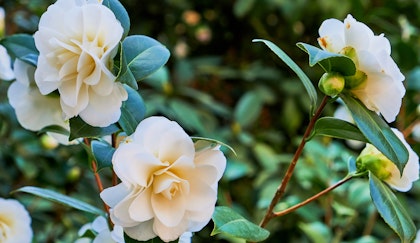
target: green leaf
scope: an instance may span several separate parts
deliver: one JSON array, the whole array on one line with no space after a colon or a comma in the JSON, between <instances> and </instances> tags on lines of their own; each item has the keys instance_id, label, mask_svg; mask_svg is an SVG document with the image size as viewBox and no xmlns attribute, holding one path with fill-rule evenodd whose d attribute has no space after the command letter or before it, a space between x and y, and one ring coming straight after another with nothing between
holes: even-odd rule
<instances>
[{"instance_id":1,"label":"green leaf","mask_svg":"<svg viewBox=\"0 0 420 243\"><path fill-rule=\"evenodd\" d=\"M375 206L381 216L388 225L400 236L401 242L408 243L412 241L416 235L417 231L415 226L409 214L406 210L404 206L399 202L397 198L388 186L371 173L369 173L369 181L370 193Z\"/></svg>"},{"instance_id":2,"label":"green leaf","mask_svg":"<svg viewBox=\"0 0 420 243\"><path fill-rule=\"evenodd\" d=\"M235 237L244 239L248 241L257 242L267 239L270 233L268 231L249 221L228 207L220 206L215 208L212 218L214 222L214 228L211 234L211 236L221 233L224 233Z\"/></svg>"},{"instance_id":3,"label":"green leaf","mask_svg":"<svg viewBox=\"0 0 420 243\"><path fill-rule=\"evenodd\" d=\"M121 24L124 30L122 39L123 39L127 36L130 29L130 21L129 16L126 10L122 4L117 0L104 0L102 3L103 5L107 7L113 12L117 19Z\"/></svg>"},{"instance_id":4,"label":"green leaf","mask_svg":"<svg viewBox=\"0 0 420 243\"><path fill-rule=\"evenodd\" d=\"M51 126L47 126L38 131L38 134L49 132L51 132L68 136L70 135L70 133L67 129L62 127L58 125L49 125Z\"/></svg>"},{"instance_id":5,"label":"green leaf","mask_svg":"<svg viewBox=\"0 0 420 243\"><path fill-rule=\"evenodd\" d=\"M48 200L62 204L79 210L97 215L99 215L106 216L105 212L91 205L76 199L48 189L46 189L35 187L30 186L26 186L21 188L14 191L15 192L24 192L32 194Z\"/></svg>"},{"instance_id":6,"label":"green leaf","mask_svg":"<svg viewBox=\"0 0 420 243\"><path fill-rule=\"evenodd\" d=\"M205 133L206 130L204 126L200 115L200 111L193 106L191 104L179 99L171 99L168 105L172 110L174 113L174 120L178 120L180 124L187 129L198 131L200 134Z\"/></svg>"},{"instance_id":7,"label":"green leaf","mask_svg":"<svg viewBox=\"0 0 420 243\"><path fill-rule=\"evenodd\" d=\"M69 120L70 124L70 134L69 141L72 141L74 139L84 137L97 138L112 134L120 130L120 129L117 125L113 124L107 127L95 127L91 126L83 121L80 117L74 117Z\"/></svg>"},{"instance_id":8,"label":"green leaf","mask_svg":"<svg viewBox=\"0 0 420 243\"><path fill-rule=\"evenodd\" d=\"M332 233L330 227L320 222L314 222L312 223L301 223L299 224L299 228L310 238L312 242L331 242L332 237Z\"/></svg>"},{"instance_id":9,"label":"green leaf","mask_svg":"<svg viewBox=\"0 0 420 243\"><path fill-rule=\"evenodd\" d=\"M96 162L97 162L97 172L104 168L111 167L112 165L112 158L114 153L116 149L111 146L111 145L104 141L93 140L91 143L91 147L92 153Z\"/></svg>"},{"instance_id":10,"label":"green leaf","mask_svg":"<svg viewBox=\"0 0 420 243\"><path fill-rule=\"evenodd\" d=\"M197 152L208 148L212 148L218 145L224 146L234 153L236 156L236 153L234 149L230 146L218 140L209 138L199 137L192 137L190 138L194 141L195 151Z\"/></svg>"},{"instance_id":11,"label":"green leaf","mask_svg":"<svg viewBox=\"0 0 420 243\"><path fill-rule=\"evenodd\" d=\"M142 98L138 92L125 84L125 89L127 90L128 96L127 100L123 102L121 109L121 114L120 118L118 122L127 135L131 135L136 129L138 124L144 119L146 112L146 107Z\"/></svg>"},{"instance_id":12,"label":"green leaf","mask_svg":"<svg viewBox=\"0 0 420 243\"><path fill-rule=\"evenodd\" d=\"M345 76L349 76L354 75L356 71L356 67L353 61L348 57L344 55L335 53L328 52L314 46L304 43L300 42L296 45L303 50L308 53L309 57L309 64L311 67L318 64L327 72L337 72Z\"/></svg>"},{"instance_id":13,"label":"green leaf","mask_svg":"<svg viewBox=\"0 0 420 243\"><path fill-rule=\"evenodd\" d=\"M277 46L271 42L267 40L259 39L254 39L253 42L263 42L282 60L294 71L302 82L309 96L311 104L311 113L313 114L315 108L317 103L317 93L315 88L311 81L298 65L283 51Z\"/></svg>"},{"instance_id":14,"label":"green leaf","mask_svg":"<svg viewBox=\"0 0 420 243\"><path fill-rule=\"evenodd\" d=\"M128 36L130 37L125 38L122 44L122 50L121 54L123 59L122 62L121 73L120 71L119 77L121 76L123 80L128 79L125 77L134 77L135 81L140 81L156 71L164 65L168 61L170 54L167 48L157 41L152 38L146 36L140 35ZM127 68L124 67L125 64Z\"/></svg>"},{"instance_id":15,"label":"green leaf","mask_svg":"<svg viewBox=\"0 0 420 243\"><path fill-rule=\"evenodd\" d=\"M402 174L402 172L408 160L408 153L407 149L397 136L394 133L385 121L374 112L369 110L359 101L354 98L349 94L342 93L340 96L350 111L357 126L370 143L373 145L396 165Z\"/></svg>"},{"instance_id":16,"label":"green leaf","mask_svg":"<svg viewBox=\"0 0 420 243\"><path fill-rule=\"evenodd\" d=\"M24 34L17 34L5 38L0 41L0 44L4 46L12 57L20 59L26 62L35 66L37 65L37 61L39 53L35 45L34 39L32 35Z\"/></svg>"},{"instance_id":17,"label":"green leaf","mask_svg":"<svg viewBox=\"0 0 420 243\"><path fill-rule=\"evenodd\" d=\"M338 119L331 117L322 117L316 122L312 136L317 135L321 135L326 136L343 139L347 139L356 140L364 142L369 143L365 136L362 134L357 126L344 120Z\"/></svg>"},{"instance_id":18,"label":"green leaf","mask_svg":"<svg viewBox=\"0 0 420 243\"><path fill-rule=\"evenodd\" d=\"M234 117L237 122L242 126L240 127L248 127L250 126L259 118L263 104L263 102L259 95L255 92L251 91L249 91L241 97L236 106L234 112Z\"/></svg>"}]
</instances>

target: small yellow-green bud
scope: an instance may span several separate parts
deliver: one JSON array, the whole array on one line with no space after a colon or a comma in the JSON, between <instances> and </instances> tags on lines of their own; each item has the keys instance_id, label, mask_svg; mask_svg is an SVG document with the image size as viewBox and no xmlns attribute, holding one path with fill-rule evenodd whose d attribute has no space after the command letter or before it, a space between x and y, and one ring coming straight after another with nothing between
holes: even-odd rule
<instances>
[{"instance_id":1,"label":"small yellow-green bud","mask_svg":"<svg viewBox=\"0 0 420 243\"><path fill-rule=\"evenodd\" d=\"M356 161L356 165L359 172L368 171L372 173L381 180L385 180L391 177L395 166L392 162L372 145L368 144L364 150L360 154Z\"/></svg>"},{"instance_id":2,"label":"small yellow-green bud","mask_svg":"<svg viewBox=\"0 0 420 243\"><path fill-rule=\"evenodd\" d=\"M329 96L334 97L341 93L345 86L345 80L343 76L341 74L337 73L326 73L324 74L323 74L318 84L318 86L323 93Z\"/></svg>"},{"instance_id":3,"label":"small yellow-green bud","mask_svg":"<svg viewBox=\"0 0 420 243\"><path fill-rule=\"evenodd\" d=\"M353 61L356 66L358 66L358 59L356 51L353 47L347 46L348 47L344 47L339 53L348 57Z\"/></svg>"},{"instance_id":4,"label":"small yellow-green bud","mask_svg":"<svg viewBox=\"0 0 420 243\"><path fill-rule=\"evenodd\" d=\"M41 137L41 143L43 147L49 150L55 149L59 144L57 140L53 137L47 134L43 134Z\"/></svg>"},{"instance_id":5,"label":"small yellow-green bud","mask_svg":"<svg viewBox=\"0 0 420 243\"><path fill-rule=\"evenodd\" d=\"M346 76L345 79L346 85L345 83L346 88L351 89L355 88L363 84L364 84L367 79L367 75L363 72L359 70L357 70L355 74L351 76Z\"/></svg>"}]
</instances>

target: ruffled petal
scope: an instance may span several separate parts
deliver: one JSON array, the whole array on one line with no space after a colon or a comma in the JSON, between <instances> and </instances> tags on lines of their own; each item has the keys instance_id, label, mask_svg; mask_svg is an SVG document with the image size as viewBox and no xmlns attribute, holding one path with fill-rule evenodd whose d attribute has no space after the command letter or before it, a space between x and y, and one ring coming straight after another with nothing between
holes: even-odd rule
<instances>
[{"instance_id":1,"label":"ruffled petal","mask_svg":"<svg viewBox=\"0 0 420 243\"><path fill-rule=\"evenodd\" d=\"M154 220L148 220L150 221L143 222L138 224L138 225L131 227L124 227L124 231L127 235L133 239L140 241L147 241L156 237L157 236L153 229L153 226Z\"/></svg>"}]
</instances>

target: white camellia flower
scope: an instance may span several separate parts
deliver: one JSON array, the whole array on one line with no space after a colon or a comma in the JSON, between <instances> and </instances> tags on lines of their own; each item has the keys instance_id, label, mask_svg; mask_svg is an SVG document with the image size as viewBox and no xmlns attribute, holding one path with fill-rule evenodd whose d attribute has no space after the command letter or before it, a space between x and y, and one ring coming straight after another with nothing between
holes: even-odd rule
<instances>
[{"instance_id":1,"label":"white camellia flower","mask_svg":"<svg viewBox=\"0 0 420 243\"><path fill-rule=\"evenodd\" d=\"M31 227L31 218L29 214L22 204L15 200L11 199L6 199L0 198L0 242L5 243L28 243L32 242L33 234Z\"/></svg>"},{"instance_id":2,"label":"white camellia flower","mask_svg":"<svg viewBox=\"0 0 420 243\"><path fill-rule=\"evenodd\" d=\"M113 59L117 52L118 46L123 33L123 28L111 10L96 0L58 0L55 4L51 5L41 17L39 24L39 29L34 36L36 46L40 53L38 60L38 66L35 73L35 79L41 93L45 95L57 90L60 95L61 106L67 120L78 115L87 123L93 126L105 127L119 120L121 113L120 109L123 101L127 99L127 93L121 83L115 82L116 78L112 72Z\"/></svg>"},{"instance_id":3,"label":"white camellia flower","mask_svg":"<svg viewBox=\"0 0 420 243\"><path fill-rule=\"evenodd\" d=\"M401 107L402 98L405 93L405 88L402 82L405 78L395 63L390 55L391 51L389 40L382 35L374 35L373 31L363 23L357 21L349 14L343 23L336 19L327 19L320 25L318 42L323 49L330 52L343 54L351 58L355 63L357 70L356 74L351 77L346 77L346 86L351 92L355 96L370 110L381 113L385 120L389 122L394 121Z\"/></svg>"},{"instance_id":4,"label":"white camellia flower","mask_svg":"<svg viewBox=\"0 0 420 243\"><path fill-rule=\"evenodd\" d=\"M89 230L93 231L97 236L93 239L85 237L79 239L74 242L77 243L125 243L124 239L123 230L121 226L115 225L112 231L109 229L108 224L106 218L99 216L91 223L85 225L79 230L78 234L81 236L85 234Z\"/></svg>"},{"instance_id":5,"label":"white camellia flower","mask_svg":"<svg viewBox=\"0 0 420 243\"><path fill-rule=\"evenodd\" d=\"M126 234L136 240L145 241L158 236L166 242L175 240L187 232L196 232L202 229L209 221L214 211L217 195L218 182L222 176L226 166L226 159L219 149L220 146L203 148L196 151L194 143L188 135L178 124L163 117L151 117L142 121L138 126L135 132L119 145L113 156L112 162L115 172L122 181L119 185L105 189L101 194L101 198L111 207L111 220L117 225L123 226Z\"/></svg>"},{"instance_id":6,"label":"white camellia flower","mask_svg":"<svg viewBox=\"0 0 420 243\"><path fill-rule=\"evenodd\" d=\"M11 63L11 59L7 52L6 48L4 46L0 45L0 79L3 80L11 80L15 78L12 68Z\"/></svg>"},{"instance_id":7,"label":"white camellia flower","mask_svg":"<svg viewBox=\"0 0 420 243\"><path fill-rule=\"evenodd\" d=\"M395 189L399 191L406 192L412 188L412 183L419 179L419 157L405 140L404 136L401 132L394 128L392 130L406 147L409 153L408 161L403 170L402 176L395 163L393 163L371 144L367 144L365 149L361 153L357 159L357 163L369 170L376 176L380 179L384 181L390 186Z\"/></svg>"},{"instance_id":8,"label":"white camellia flower","mask_svg":"<svg viewBox=\"0 0 420 243\"><path fill-rule=\"evenodd\" d=\"M7 93L10 105L14 108L18 121L25 129L33 131L38 131L47 126L53 125L57 125L69 130L69 123L64 121L60 104L60 100L58 96L49 95L49 96L42 95L37 87L34 79L35 67L16 58L14 65L14 72L17 80L11 84ZM68 144L68 136L55 133L48 133L63 144Z\"/></svg>"}]
</instances>

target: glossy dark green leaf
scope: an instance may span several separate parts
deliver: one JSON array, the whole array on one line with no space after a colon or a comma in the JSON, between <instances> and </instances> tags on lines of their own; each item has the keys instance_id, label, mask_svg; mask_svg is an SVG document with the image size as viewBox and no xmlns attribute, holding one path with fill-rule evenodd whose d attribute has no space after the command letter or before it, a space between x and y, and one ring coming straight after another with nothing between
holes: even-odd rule
<instances>
[{"instance_id":1,"label":"glossy dark green leaf","mask_svg":"<svg viewBox=\"0 0 420 243\"><path fill-rule=\"evenodd\" d=\"M212 217L214 224L214 228L211 234L212 236L221 233L227 234L235 237L244 239L248 241L257 242L267 239L270 233L268 231L249 221L228 207L222 206L218 206L215 210Z\"/></svg>"},{"instance_id":2,"label":"glossy dark green leaf","mask_svg":"<svg viewBox=\"0 0 420 243\"><path fill-rule=\"evenodd\" d=\"M25 186L13 192L24 192L32 194L48 200L56 202L76 209L86 212L98 215L102 215L105 216L105 212L91 205L79 200L69 196L47 189L40 188L31 186Z\"/></svg>"},{"instance_id":3,"label":"glossy dark green leaf","mask_svg":"<svg viewBox=\"0 0 420 243\"><path fill-rule=\"evenodd\" d=\"M142 98L139 93L135 90L128 86L124 86L128 94L128 99L123 102L121 109L121 114L120 118L118 122L127 135L131 135L136 129L138 124L144 119L146 112L146 107Z\"/></svg>"},{"instance_id":4,"label":"glossy dark green leaf","mask_svg":"<svg viewBox=\"0 0 420 243\"><path fill-rule=\"evenodd\" d=\"M92 153L96 162L97 162L97 171L99 171L104 168L111 167L112 165L112 158L115 151L115 149L111 145L104 141L94 140L91 143L91 147Z\"/></svg>"},{"instance_id":5,"label":"glossy dark green leaf","mask_svg":"<svg viewBox=\"0 0 420 243\"><path fill-rule=\"evenodd\" d=\"M319 135L333 137L343 139L347 139L356 140L368 143L369 142L363 134L362 134L357 126L353 124L343 120L330 117L323 117L318 119L316 123L314 128L313 135Z\"/></svg>"},{"instance_id":6,"label":"glossy dark green leaf","mask_svg":"<svg viewBox=\"0 0 420 243\"><path fill-rule=\"evenodd\" d=\"M337 72L345 76L349 76L354 75L356 71L356 67L353 61L348 57L344 55L335 53L328 52L314 46L304 43L297 43L297 46L309 54L309 64L311 67L318 64L327 72Z\"/></svg>"},{"instance_id":7,"label":"glossy dark green leaf","mask_svg":"<svg viewBox=\"0 0 420 243\"><path fill-rule=\"evenodd\" d=\"M408 243L412 241L416 235L417 231L415 226L409 214L406 210L404 206L400 203L398 199L387 185L371 173L369 175L369 181L370 193L375 206L381 216L384 220L398 235L403 243Z\"/></svg>"},{"instance_id":8,"label":"glossy dark green leaf","mask_svg":"<svg viewBox=\"0 0 420 243\"><path fill-rule=\"evenodd\" d=\"M22 60L35 66L36 66L39 53L35 45L34 39L32 35L24 34L16 34L5 38L0 41L0 44L4 46L12 57L21 59Z\"/></svg>"},{"instance_id":9,"label":"glossy dark green leaf","mask_svg":"<svg viewBox=\"0 0 420 243\"><path fill-rule=\"evenodd\" d=\"M51 132L68 136L70 135L70 132L66 129L58 125L49 125L51 126L47 126L38 131L38 133L40 133Z\"/></svg>"},{"instance_id":10,"label":"glossy dark green leaf","mask_svg":"<svg viewBox=\"0 0 420 243\"><path fill-rule=\"evenodd\" d=\"M105 0L101 3L106 6L113 12L117 19L121 24L124 30L123 34L123 38L125 38L127 36L130 29L130 21L129 16L126 10L122 4L117 0Z\"/></svg>"},{"instance_id":11,"label":"glossy dark green leaf","mask_svg":"<svg viewBox=\"0 0 420 243\"><path fill-rule=\"evenodd\" d=\"M311 109L311 113L313 113L317 103L317 93L315 88L311 81L298 65L282 50L277 46L273 43L267 40L259 39L254 39L253 42L262 42L268 46L274 53L292 69L297 75L303 84L308 94L310 99Z\"/></svg>"},{"instance_id":12,"label":"glossy dark green leaf","mask_svg":"<svg viewBox=\"0 0 420 243\"><path fill-rule=\"evenodd\" d=\"M96 138L102 137L108 135L110 135L120 130L120 129L117 125L113 124L109 126L105 127L95 127L91 126L83 121L80 117L74 117L69 120L70 124L70 135L69 139L70 141L74 139L83 137Z\"/></svg>"},{"instance_id":13,"label":"glossy dark green leaf","mask_svg":"<svg viewBox=\"0 0 420 243\"><path fill-rule=\"evenodd\" d=\"M376 113L367 109L362 103L354 98L349 94L345 94L341 93L340 97L345 103L351 113L354 120L357 126L369 142L373 145L395 164L399 169L402 172L408 160L408 153L407 149L397 136L394 133L385 121Z\"/></svg>"},{"instance_id":14,"label":"glossy dark green leaf","mask_svg":"<svg viewBox=\"0 0 420 243\"><path fill-rule=\"evenodd\" d=\"M121 77L132 76L136 81L140 81L156 71L164 65L168 61L170 54L167 48L159 42L152 38L146 36L140 35L133 35L125 38L122 44L122 50L121 54L123 59L123 65L127 66L127 69L123 66L121 68L122 72L118 75Z\"/></svg>"}]
</instances>

